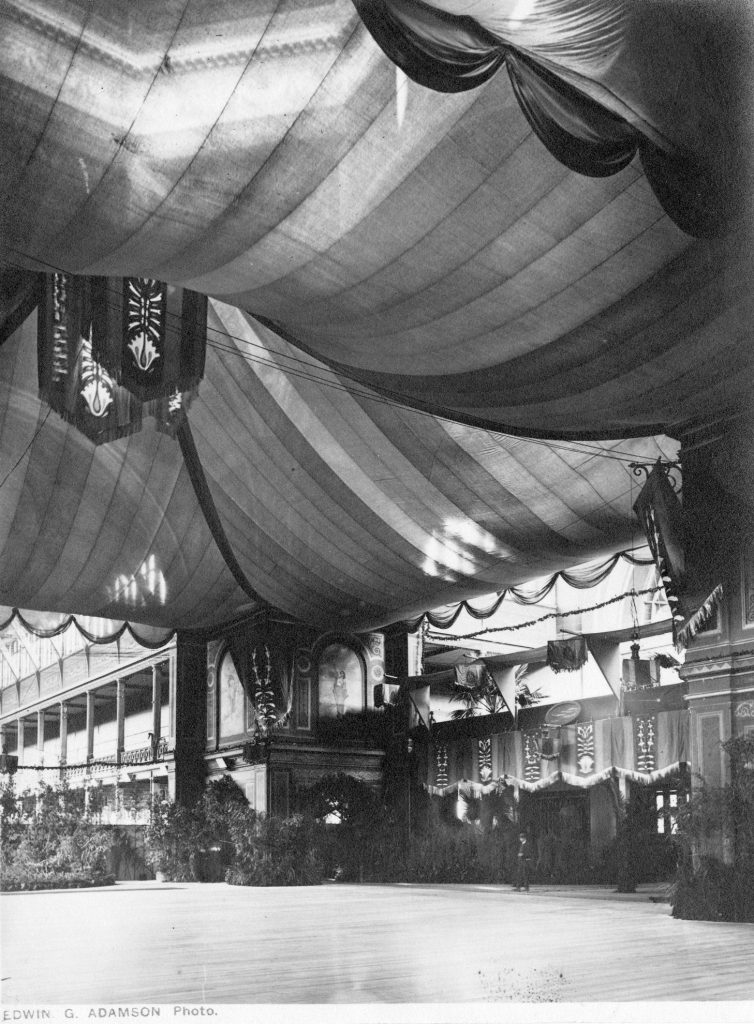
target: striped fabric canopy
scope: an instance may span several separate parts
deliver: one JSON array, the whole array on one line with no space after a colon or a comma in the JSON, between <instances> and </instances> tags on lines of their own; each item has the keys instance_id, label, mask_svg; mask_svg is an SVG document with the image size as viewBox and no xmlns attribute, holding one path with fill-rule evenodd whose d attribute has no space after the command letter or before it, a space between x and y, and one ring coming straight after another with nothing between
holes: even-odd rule
<instances>
[{"instance_id":1,"label":"striped fabric canopy","mask_svg":"<svg viewBox=\"0 0 754 1024\"><path fill-rule=\"evenodd\" d=\"M626 461L674 455L674 445L662 438L612 442L544 442L503 436L390 404L376 394L347 386L325 366L299 353L236 308L210 303L206 373L188 413L189 432L178 440L158 431L148 418L139 433L97 447L40 402L36 384L36 318L31 316L0 349L0 418L3 441L0 499L0 605L69 612L169 626L198 626L226 621L267 602L303 619L350 628L376 626L475 594L480 595L632 544L630 506L640 487Z\"/></svg>"},{"instance_id":2,"label":"striped fabric canopy","mask_svg":"<svg viewBox=\"0 0 754 1024\"><path fill-rule=\"evenodd\" d=\"M635 158L604 177L584 177L547 148L503 74L462 92L440 92L410 80L382 50L350 0L262 0L256 3L168 0L158 5L132 0L8 0L0 12L0 339L0 604L181 626L224 621L267 602L311 620L370 627L475 594L482 594L631 545L636 485L626 464L676 454L666 439L744 410L751 382L752 250L743 206L710 231L668 215L662 191ZM178 442L152 427L96 449L37 398L33 271L153 277L211 295L206 372ZM689 137L688 145L726 157L721 138L748 152L748 120L742 115L728 132ZM708 45L739 58L748 36L711 12ZM673 101L710 122L724 92L690 87ZM629 48L621 51L623 78L646 74ZM668 48L669 63L689 61L689 48ZM729 479L742 477L734 458Z\"/></svg>"}]
</instances>

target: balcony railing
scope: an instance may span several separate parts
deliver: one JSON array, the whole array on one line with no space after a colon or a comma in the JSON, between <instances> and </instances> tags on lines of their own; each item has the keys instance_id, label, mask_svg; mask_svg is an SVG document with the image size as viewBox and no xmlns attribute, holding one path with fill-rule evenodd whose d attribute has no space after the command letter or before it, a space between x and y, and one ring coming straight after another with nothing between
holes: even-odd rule
<instances>
[{"instance_id":1,"label":"balcony railing","mask_svg":"<svg viewBox=\"0 0 754 1024\"><path fill-rule=\"evenodd\" d=\"M70 778L95 775L110 772L120 767L148 764L163 760L171 753L168 738L162 737L154 747L150 745L123 750L119 763L116 754L100 755L95 755L91 764L84 765L60 766Z\"/></svg>"}]
</instances>

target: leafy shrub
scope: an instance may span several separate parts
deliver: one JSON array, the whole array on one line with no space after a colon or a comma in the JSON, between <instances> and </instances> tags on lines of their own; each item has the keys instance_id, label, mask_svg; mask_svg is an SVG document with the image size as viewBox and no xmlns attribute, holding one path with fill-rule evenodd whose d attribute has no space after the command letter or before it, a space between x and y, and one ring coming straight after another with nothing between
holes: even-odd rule
<instances>
[{"instance_id":1,"label":"leafy shrub","mask_svg":"<svg viewBox=\"0 0 754 1024\"><path fill-rule=\"evenodd\" d=\"M321 854L322 842L322 826L310 818L299 814L286 819L259 816L249 807L246 812L235 817L230 827L235 853L234 862L227 872L226 879L230 884L265 886L309 885L320 884L323 878L324 862Z\"/></svg>"},{"instance_id":2,"label":"leafy shrub","mask_svg":"<svg viewBox=\"0 0 754 1024\"><path fill-rule=\"evenodd\" d=\"M114 875L108 873L96 874L80 871L62 871L58 870L44 871L37 865L23 865L15 864L3 869L0 879L0 891L23 891L95 887L115 884Z\"/></svg>"},{"instance_id":3,"label":"leafy shrub","mask_svg":"<svg viewBox=\"0 0 754 1024\"><path fill-rule=\"evenodd\" d=\"M1 805L2 827L0 841L3 889L55 888L88 885L110 884L113 880L107 869L112 837L108 829L92 822L87 810L83 790L71 790L65 782L57 789L47 785L41 786L35 798L28 799L27 794L15 795L12 781L3 788Z\"/></svg>"},{"instance_id":4,"label":"leafy shrub","mask_svg":"<svg viewBox=\"0 0 754 1024\"><path fill-rule=\"evenodd\" d=\"M406 866L406 880L414 882L443 883L470 883L491 881L479 856L479 838L472 827L454 828L439 826L418 837L411 845Z\"/></svg>"},{"instance_id":5,"label":"leafy shrub","mask_svg":"<svg viewBox=\"0 0 754 1024\"><path fill-rule=\"evenodd\" d=\"M687 872L680 872L671 892L671 901L673 905L673 916L689 920L754 921L754 899L750 877L744 878L739 870L733 865L723 863L714 857L702 856L695 869Z\"/></svg>"},{"instance_id":6,"label":"leafy shrub","mask_svg":"<svg viewBox=\"0 0 754 1024\"><path fill-rule=\"evenodd\" d=\"M595 869L595 878L616 885L619 892L634 892L638 883L660 881L672 878L675 872L677 856L677 846L672 838L653 831L632 815L630 807L625 817L619 821L616 837L608 844L602 855L601 862Z\"/></svg>"},{"instance_id":7,"label":"leafy shrub","mask_svg":"<svg viewBox=\"0 0 754 1024\"><path fill-rule=\"evenodd\" d=\"M188 807L158 799L153 803L145 837L147 863L157 872L174 881L192 881L219 880L233 861L232 827L236 819L244 817L248 809L246 798L235 782L226 775L219 781L210 783L196 802ZM215 853L219 854L215 859L210 856Z\"/></svg>"},{"instance_id":8,"label":"leafy shrub","mask_svg":"<svg viewBox=\"0 0 754 1024\"><path fill-rule=\"evenodd\" d=\"M679 848L679 869L671 895L674 916L685 919L754 922L754 887L751 880L754 875L754 736L749 735L734 738L721 745L730 758L730 784L714 788L701 781L686 804L679 809L676 838ZM726 848L731 862L726 864L717 854Z\"/></svg>"}]
</instances>

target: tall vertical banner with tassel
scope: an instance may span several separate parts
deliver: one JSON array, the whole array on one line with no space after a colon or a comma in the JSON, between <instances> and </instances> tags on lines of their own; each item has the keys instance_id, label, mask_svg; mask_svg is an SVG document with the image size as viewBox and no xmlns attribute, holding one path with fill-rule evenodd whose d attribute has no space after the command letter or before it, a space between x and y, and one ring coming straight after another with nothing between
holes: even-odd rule
<instances>
[{"instance_id":1,"label":"tall vertical banner with tassel","mask_svg":"<svg viewBox=\"0 0 754 1024\"><path fill-rule=\"evenodd\" d=\"M38 379L41 399L94 443L99 444L126 436L141 428L142 406L138 399L121 386L97 357L96 335L102 327L100 316L103 298L101 279L56 273L48 276L38 310Z\"/></svg>"},{"instance_id":2,"label":"tall vertical banner with tassel","mask_svg":"<svg viewBox=\"0 0 754 1024\"><path fill-rule=\"evenodd\" d=\"M689 542L694 540L694 532L686 530L681 504L659 460L653 467L634 505L634 509L643 528L663 582L672 616L674 637L678 647L685 646L709 620L722 596L722 588L709 564L714 560L698 549L689 563Z\"/></svg>"},{"instance_id":3,"label":"tall vertical banner with tassel","mask_svg":"<svg viewBox=\"0 0 754 1024\"><path fill-rule=\"evenodd\" d=\"M107 285L107 302L98 319L107 328L96 336L97 356L116 380L144 403L196 388L203 375L206 348L207 298L196 293L152 279L128 277L123 279L120 288L116 280Z\"/></svg>"},{"instance_id":4,"label":"tall vertical banner with tassel","mask_svg":"<svg viewBox=\"0 0 754 1024\"><path fill-rule=\"evenodd\" d=\"M653 467L634 505L634 510L641 524L665 587L666 594L672 611L675 625L683 621L683 614L679 607L681 582L685 573L684 536L681 505L659 460Z\"/></svg>"}]
</instances>

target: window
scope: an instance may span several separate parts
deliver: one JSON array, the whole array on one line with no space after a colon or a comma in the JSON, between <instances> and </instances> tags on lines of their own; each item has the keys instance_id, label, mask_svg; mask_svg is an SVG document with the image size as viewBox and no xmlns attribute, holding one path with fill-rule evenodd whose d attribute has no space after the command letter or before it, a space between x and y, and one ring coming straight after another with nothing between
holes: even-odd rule
<instances>
[{"instance_id":1,"label":"window","mask_svg":"<svg viewBox=\"0 0 754 1024\"><path fill-rule=\"evenodd\" d=\"M324 717L341 717L348 712L358 712L365 709L365 671L362 661L354 650L342 644L336 643L325 648L320 655L318 676L319 686L319 714Z\"/></svg>"},{"instance_id":2,"label":"window","mask_svg":"<svg viewBox=\"0 0 754 1024\"><path fill-rule=\"evenodd\" d=\"M679 796L677 790L663 789L657 791L655 795L656 823L656 830L658 834L667 835L673 834L677 828L677 816Z\"/></svg>"}]
</instances>

